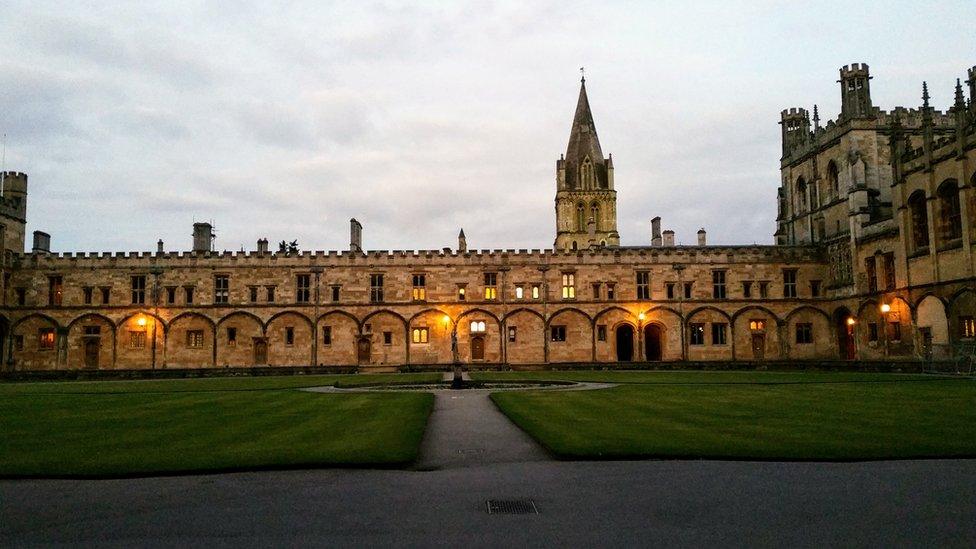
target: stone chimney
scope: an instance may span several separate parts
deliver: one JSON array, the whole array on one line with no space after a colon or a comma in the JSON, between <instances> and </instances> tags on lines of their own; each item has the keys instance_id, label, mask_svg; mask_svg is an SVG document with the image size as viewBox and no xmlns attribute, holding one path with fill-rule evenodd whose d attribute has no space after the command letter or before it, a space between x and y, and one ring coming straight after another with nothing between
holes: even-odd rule
<instances>
[{"instance_id":1,"label":"stone chimney","mask_svg":"<svg viewBox=\"0 0 976 549\"><path fill-rule=\"evenodd\" d=\"M698 240L698 245L701 246L706 246L706 232L704 228L702 228L697 232Z\"/></svg>"},{"instance_id":2,"label":"stone chimney","mask_svg":"<svg viewBox=\"0 0 976 549\"><path fill-rule=\"evenodd\" d=\"M33 236L33 240L32 253L50 253L50 234L40 231L34 231Z\"/></svg>"},{"instance_id":3,"label":"stone chimney","mask_svg":"<svg viewBox=\"0 0 976 549\"><path fill-rule=\"evenodd\" d=\"M161 254L164 253L164 241L160 238L157 243L157 254Z\"/></svg>"},{"instance_id":4,"label":"stone chimney","mask_svg":"<svg viewBox=\"0 0 976 549\"><path fill-rule=\"evenodd\" d=\"M459 253L467 253L467 248L466 237L462 228L459 233L458 238L458 249L457 247Z\"/></svg>"},{"instance_id":5,"label":"stone chimney","mask_svg":"<svg viewBox=\"0 0 976 549\"><path fill-rule=\"evenodd\" d=\"M257 241L257 253L269 253L269 244L267 238L262 238Z\"/></svg>"},{"instance_id":6,"label":"stone chimney","mask_svg":"<svg viewBox=\"0 0 976 549\"><path fill-rule=\"evenodd\" d=\"M672 247L675 245L674 236L674 230L664 230L663 233L663 246L668 247Z\"/></svg>"},{"instance_id":7,"label":"stone chimney","mask_svg":"<svg viewBox=\"0 0 976 549\"><path fill-rule=\"evenodd\" d=\"M651 246L658 247L662 245L661 224L661 219L658 215L651 220Z\"/></svg>"},{"instance_id":8,"label":"stone chimney","mask_svg":"<svg viewBox=\"0 0 976 549\"><path fill-rule=\"evenodd\" d=\"M350 251L357 252L362 252L362 225L354 217L350 221Z\"/></svg>"},{"instance_id":9,"label":"stone chimney","mask_svg":"<svg viewBox=\"0 0 976 549\"><path fill-rule=\"evenodd\" d=\"M193 224L193 252L208 252L212 250L214 235L211 223L202 222Z\"/></svg>"}]
</instances>

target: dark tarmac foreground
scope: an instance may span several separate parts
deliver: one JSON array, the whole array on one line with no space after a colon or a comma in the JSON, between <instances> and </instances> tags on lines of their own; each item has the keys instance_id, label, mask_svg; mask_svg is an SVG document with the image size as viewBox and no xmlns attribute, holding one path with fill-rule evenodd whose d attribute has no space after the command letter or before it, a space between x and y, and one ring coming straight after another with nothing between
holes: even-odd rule
<instances>
[{"instance_id":1,"label":"dark tarmac foreground","mask_svg":"<svg viewBox=\"0 0 976 549\"><path fill-rule=\"evenodd\" d=\"M200 476L115 480L10 480L0 482L0 546L49 545L169 546L271 546L294 545L343 546L756 546L901 546L976 547L976 460L850 463L779 463L679 461L504 463L434 471L337 470L264 472ZM486 500L532 499L539 514L487 514Z\"/></svg>"}]
</instances>

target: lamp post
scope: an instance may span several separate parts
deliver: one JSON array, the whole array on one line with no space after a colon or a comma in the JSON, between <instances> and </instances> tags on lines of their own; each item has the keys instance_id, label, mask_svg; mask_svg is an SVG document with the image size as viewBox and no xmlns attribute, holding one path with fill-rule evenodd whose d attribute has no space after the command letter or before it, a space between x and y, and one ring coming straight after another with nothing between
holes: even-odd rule
<instances>
[{"instance_id":1,"label":"lamp post","mask_svg":"<svg viewBox=\"0 0 976 549\"><path fill-rule=\"evenodd\" d=\"M887 357L889 356L889 347L887 329L888 331L888 315L891 309L890 305L886 303L882 303L880 306L880 311L882 315L882 328L883 334L884 356Z\"/></svg>"},{"instance_id":2,"label":"lamp post","mask_svg":"<svg viewBox=\"0 0 976 549\"><path fill-rule=\"evenodd\" d=\"M159 291L159 278L162 273L162 268L155 266L149 270L154 277L152 293L152 298L154 310L154 314L152 328L152 339L151 346L152 352L151 365L151 369L155 370L156 362L156 351L157 323L158 313Z\"/></svg>"},{"instance_id":3,"label":"lamp post","mask_svg":"<svg viewBox=\"0 0 976 549\"><path fill-rule=\"evenodd\" d=\"M445 331L449 325L451 328L451 336L452 368L452 380L451 389L459 389L463 388L463 377L461 364L458 353L457 326L447 314L442 317L442 322L445 326Z\"/></svg>"}]
</instances>

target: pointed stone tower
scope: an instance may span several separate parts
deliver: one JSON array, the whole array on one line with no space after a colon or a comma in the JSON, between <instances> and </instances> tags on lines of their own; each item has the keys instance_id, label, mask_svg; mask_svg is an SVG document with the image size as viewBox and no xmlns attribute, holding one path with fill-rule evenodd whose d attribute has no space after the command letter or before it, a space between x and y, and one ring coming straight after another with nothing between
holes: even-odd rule
<instances>
[{"instance_id":1,"label":"pointed stone tower","mask_svg":"<svg viewBox=\"0 0 976 549\"><path fill-rule=\"evenodd\" d=\"M585 249L592 244L599 246L619 246L616 218L616 194L614 187L612 155L604 159L595 127L587 96L584 77L581 81L581 87L566 154L557 161L557 187L555 199L556 226L555 250ZM592 218L595 227L588 227Z\"/></svg>"}]
</instances>

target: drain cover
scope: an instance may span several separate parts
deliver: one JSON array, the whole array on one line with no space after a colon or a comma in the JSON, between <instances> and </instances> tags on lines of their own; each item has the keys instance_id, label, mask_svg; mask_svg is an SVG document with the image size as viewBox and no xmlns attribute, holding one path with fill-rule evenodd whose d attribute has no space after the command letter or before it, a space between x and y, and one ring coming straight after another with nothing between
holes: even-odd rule
<instances>
[{"instance_id":1,"label":"drain cover","mask_svg":"<svg viewBox=\"0 0 976 549\"><path fill-rule=\"evenodd\" d=\"M488 514L538 514L537 508L533 500L525 499L521 500L486 500Z\"/></svg>"}]
</instances>

